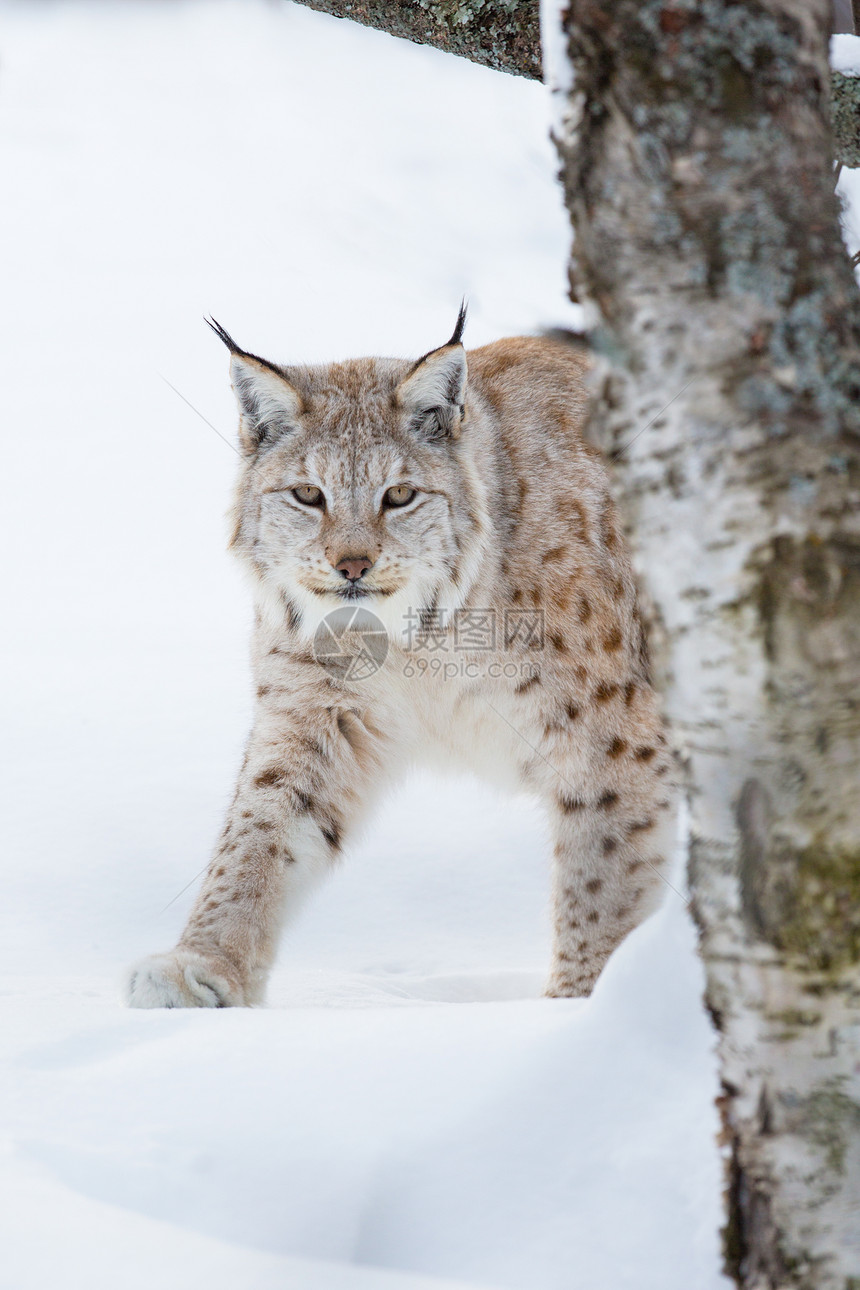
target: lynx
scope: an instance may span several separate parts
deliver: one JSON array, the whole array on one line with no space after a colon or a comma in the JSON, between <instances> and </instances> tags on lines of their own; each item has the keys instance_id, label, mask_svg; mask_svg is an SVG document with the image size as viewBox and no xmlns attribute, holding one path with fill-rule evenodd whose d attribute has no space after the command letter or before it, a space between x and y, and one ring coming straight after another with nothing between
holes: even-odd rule
<instances>
[{"instance_id":1,"label":"lynx","mask_svg":"<svg viewBox=\"0 0 860 1290\"><path fill-rule=\"evenodd\" d=\"M588 360L572 347L544 338L506 339L465 353L462 308L451 340L416 361L370 358L316 367L279 366L240 349L218 323L210 323L229 350L243 461L234 503L231 545L252 574L256 609L252 653L257 708L232 807L178 946L137 964L128 977L128 1001L136 1007L216 1007L261 1004L283 925L308 891L330 871L391 780L413 763L444 760L541 797L553 832L553 946L548 995L587 996L613 948L656 906L672 834L671 760L649 676L631 568L599 455L582 440Z\"/></svg>"}]
</instances>

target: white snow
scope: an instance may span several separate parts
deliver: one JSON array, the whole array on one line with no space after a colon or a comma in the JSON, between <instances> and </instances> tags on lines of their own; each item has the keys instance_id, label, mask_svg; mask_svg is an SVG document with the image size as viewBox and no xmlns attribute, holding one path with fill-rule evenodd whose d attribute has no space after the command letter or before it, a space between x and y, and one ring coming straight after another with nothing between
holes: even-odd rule
<instances>
[{"instance_id":1,"label":"white snow","mask_svg":"<svg viewBox=\"0 0 860 1290\"><path fill-rule=\"evenodd\" d=\"M0 1290L144 1288L394 1290L471 1285L498 1290L717 1290L721 1174L715 1139L715 1065L692 929L678 893L618 951L588 1003L539 998L548 959L548 864L544 827L534 807L471 782L415 779L398 793L286 943L265 1011L132 1013L120 1006L118 982L127 962L175 941L228 801L249 718L248 596L224 551L234 423L225 352L201 320L210 311L247 347L282 361L313 361L365 352L420 354L449 335L462 293L471 301L470 344L577 317L564 298L568 230L546 131L546 90L292 5L250 0L54 4L0 3L0 276L4 658L4 898L0 922Z\"/></svg>"},{"instance_id":2,"label":"white snow","mask_svg":"<svg viewBox=\"0 0 860 1290\"><path fill-rule=\"evenodd\" d=\"M830 64L833 70L849 75L860 75L860 37L850 34L838 34L831 37L829 50Z\"/></svg>"},{"instance_id":3,"label":"white snow","mask_svg":"<svg viewBox=\"0 0 860 1290\"><path fill-rule=\"evenodd\" d=\"M540 0L540 24L543 77L549 96L552 128L557 133L569 109L569 97L574 81L573 69L567 54L567 39L563 19L566 8L566 0Z\"/></svg>"}]
</instances>

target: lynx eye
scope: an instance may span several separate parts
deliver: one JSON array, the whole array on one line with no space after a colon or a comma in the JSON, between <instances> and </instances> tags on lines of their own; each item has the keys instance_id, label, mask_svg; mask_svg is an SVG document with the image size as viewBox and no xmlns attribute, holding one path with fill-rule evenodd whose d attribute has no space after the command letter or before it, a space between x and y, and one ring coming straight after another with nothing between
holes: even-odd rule
<instances>
[{"instance_id":1,"label":"lynx eye","mask_svg":"<svg viewBox=\"0 0 860 1290\"><path fill-rule=\"evenodd\" d=\"M415 496L417 490L404 485L390 487L383 496L383 505L388 508L395 508L404 506L411 502Z\"/></svg>"},{"instance_id":2,"label":"lynx eye","mask_svg":"<svg viewBox=\"0 0 860 1290\"><path fill-rule=\"evenodd\" d=\"M322 492L318 487L311 485L303 485L297 487L292 490L293 495L297 500L305 505L313 507L324 507L324 496Z\"/></svg>"}]
</instances>

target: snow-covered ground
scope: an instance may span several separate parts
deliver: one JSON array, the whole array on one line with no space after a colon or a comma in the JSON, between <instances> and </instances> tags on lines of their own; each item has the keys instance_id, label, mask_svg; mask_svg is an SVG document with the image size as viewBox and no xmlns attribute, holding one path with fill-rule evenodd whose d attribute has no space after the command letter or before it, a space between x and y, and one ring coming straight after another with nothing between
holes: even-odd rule
<instances>
[{"instance_id":1,"label":"snow-covered ground","mask_svg":"<svg viewBox=\"0 0 860 1290\"><path fill-rule=\"evenodd\" d=\"M119 1002L123 965L175 941L225 809L249 718L247 595L224 550L234 421L224 350L201 321L210 310L246 346L278 360L313 361L365 352L420 354L449 336L462 293L471 299L470 344L573 318L564 298L567 237L542 88L289 5L252 0L88 3L0 3L0 280L4 664L3 899L0 915L0 1288L365 1290L462 1286L548 1290L717 1290L720 1206L713 1051L690 924L677 894L619 950L589 1002L541 1000L548 950L548 865L544 828L530 802L502 799L477 783L417 778L402 789L289 937L264 1011L130 1013Z\"/></svg>"}]
</instances>

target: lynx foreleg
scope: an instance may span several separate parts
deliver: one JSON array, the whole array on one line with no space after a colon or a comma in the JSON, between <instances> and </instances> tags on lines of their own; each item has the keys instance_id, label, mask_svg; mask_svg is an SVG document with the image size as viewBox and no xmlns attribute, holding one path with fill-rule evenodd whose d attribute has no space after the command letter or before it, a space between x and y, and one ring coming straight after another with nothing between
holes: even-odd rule
<instances>
[{"instance_id":1,"label":"lynx foreleg","mask_svg":"<svg viewBox=\"0 0 860 1290\"><path fill-rule=\"evenodd\" d=\"M176 949L144 960L133 969L128 980L128 1003L138 1007L215 1007L260 1004L283 924L304 896L332 867L348 834L379 784L385 759L382 741L352 710L325 708L300 712L262 709L254 728L232 806L214 856Z\"/></svg>"}]
</instances>

